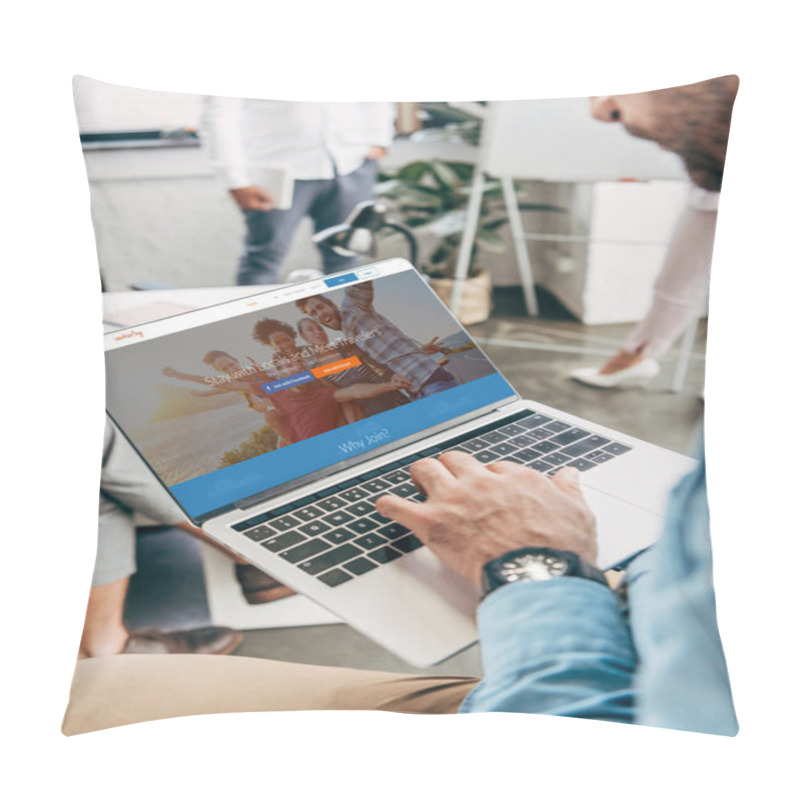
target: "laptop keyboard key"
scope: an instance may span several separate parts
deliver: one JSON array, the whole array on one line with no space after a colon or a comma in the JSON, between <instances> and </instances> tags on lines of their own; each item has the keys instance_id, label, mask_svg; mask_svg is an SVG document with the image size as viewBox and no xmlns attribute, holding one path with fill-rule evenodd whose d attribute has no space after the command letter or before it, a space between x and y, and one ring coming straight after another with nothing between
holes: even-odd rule
<instances>
[{"instance_id":1,"label":"laptop keyboard key","mask_svg":"<svg viewBox=\"0 0 800 800\"><path fill-rule=\"evenodd\" d=\"M312 505L308 505L293 512L293 516L305 522L308 522L316 519L324 514L324 510L316 507Z\"/></svg>"},{"instance_id":2,"label":"laptop keyboard key","mask_svg":"<svg viewBox=\"0 0 800 800\"><path fill-rule=\"evenodd\" d=\"M321 521L316 520L314 521L300 526L298 530L310 537L319 535L328 531L331 530L331 526Z\"/></svg>"},{"instance_id":3,"label":"laptop keyboard key","mask_svg":"<svg viewBox=\"0 0 800 800\"><path fill-rule=\"evenodd\" d=\"M586 471L595 467L598 463L590 461L583 459L579 458L570 462L566 465L575 468L581 471Z\"/></svg>"},{"instance_id":4,"label":"laptop keyboard key","mask_svg":"<svg viewBox=\"0 0 800 800\"><path fill-rule=\"evenodd\" d=\"M409 473L405 470L398 470L383 476L383 480L393 485L397 485L406 482L409 478Z\"/></svg>"},{"instance_id":5,"label":"laptop keyboard key","mask_svg":"<svg viewBox=\"0 0 800 800\"><path fill-rule=\"evenodd\" d=\"M363 534L376 529L379 524L370 518L364 518L362 517L348 524L347 529L359 534Z\"/></svg>"},{"instance_id":6,"label":"laptop keyboard key","mask_svg":"<svg viewBox=\"0 0 800 800\"><path fill-rule=\"evenodd\" d=\"M334 588L352 579L353 576L341 569L337 568L317 577L330 587Z\"/></svg>"},{"instance_id":7,"label":"laptop keyboard key","mask_svg":"<svg viewBox=\"0 0 800 800\"><path fill-rule=\"evenodd\" d=\"M540 472L547 472L553 469L553 465L544 461L535 461L527 465Z\"/></svg>"},{"instance_id":8,"label":"laptop keyboard key","mask_svg":"<svg viewBox=\"0 0 800 800\"><path fill-rule=\"evenodd\" d=\"M600 464L612 459L616 456L612 455L614 454L601 452L596 454L588 454L585 458L589 458L596 463Z\"/></svg>"},{"instance_id":9,"label":"laptop keyboard key","mask_svg":"<svg viewBox=\"0 0 800 800\"><path fill-rule=\"evenodd\" d=\"M391 491L394 494L401 497L406 498L410 497L412 495L416 494L416 488L409 482L394 487Z\"/></svg>"},{"instance_id":10,"label":"laptop keyboard key","mask_svg":"<svg viewBox=\"0 0 800 800\"><path fill-rule=\"evenodd\" d=\"M310 574L315 575L337 565L361 555L361 551L352 544L345 544L341 546L327 551L322 554L310 559L299 562L297 566L304 571Z\"/></svg>"},{"instance_id":11,"label":"laptop keyboard key","mask_svg":"<svg viewBox=\"0 0 800 800\"><path fill-rule=\"evenodd\" d=\"M475 458L482 463L489 463L497 460L497 456L489 450L483 450L474 454Z\"/></svg>"},{"instance_id":12,"label":"laptop keyboard key","mask_svg":"<svg viewBox=\"0 0 800 800\"><path fill-rule=\"evenodd\" d=\"M316 505L324 511L330 512L341 508L346 505L346 501L336 496L331 496L319 501Z\"/></svg>"},{"instance_id":13,"label":"laptop keyboard key","mask_svg":"<svg viewBox=\"0 0 800 800\"><path fill-rule=\"evenodd\" d=\"M353 515L345 511L338 510L322 518L322 521L334 526L340 526L355 519Z\"/></svg>"},{"instance_id":14,"label":"laptop keyboard key","mask_svg":"<svg viewBox=\"0 0 800 800\"><path fill-rule=\"evenodd\" d=\"M272 539L262 542L262 546L271 551L278 553L301 542L305 541L306 537L296 531L290 531L290 532L279 535Z\"/></svg>"},{"instance_id":15,"label":"laptop keyboard key","mask_svg":"<svg viewBox=\"0 0 800 800\"><path fill-rule=\"evenodd\" d=\"M500 457L502 457L514 452L517 448L512 445L508 443L501 443L489 448L489 451Z\"/></svg>"},{"instance_id":16,"label":"laptop keyboard key","mask_svg":"<svg viewBox=\"0 0 800 800\"><path fill-rule=\"evenodd\" d=\"M391 485L382 479L375 479L361 485L361 488L365 489L372 494L388 489Z\"/></svg>"},{"instance_id":17,"label":"laptop keyboard key","mask_svg":"<svg viewBox=\"0 0 800 800\"><path fill-rule=\"evenodd\" d=\"M529 431L552 421L552 418L536 413L520 420L516 423L525 429Z\"/></svg>"},{"instance_id":18,"label":"laptop keyboard key","mask_svg":"<svg viewBox=\"0 0 800 800\"><path fill-rule=\"evenodd\" d=\"M340 529L329 532L323 535L323 539L327 540L333 544L341 544L354 538L356 534L346 529Z\"/></svg>"},{"instance_id":19,"label":"laptop keyboard key","mask_svg":"<svg viewBox=\"0 0 800 800\"><path fill-rule=\"evenodd\" d=\"M368 496L369 493L363 489L358 487L354 487L341 492L339 496L348 502L354 502L362 499Z\"/></svg>"},{"instance_id":20,"label":"laptop keyboard key","mask_svg":"<svg viewBox=\"0 0 800 800\"><path fill-rule=\"evenodd\" d=\"M571 457L560 452L556 452L549 455L544 456L542 460L556 466L561 465L569 461Z\"/></svg>"},{"instance_id":21,"label":"laptop keyboard key","mask_svg":"<svg viewBox=\"0 0 800 800\"><path fill-rule=\"evenodd\" d=\"M375 512L374 503L366 501L360 501L347 507L347 512L358 516L362 516Z\"/></svg>"},{"instance_id":22,"label":"laptop keyboard key","mask_svg":"<svg viewBox=\"0 0 800 800\"><path fill-rule=\"evenodd\" d=\"M526 429L514 423L508 425L504 426L500 429L501 432L509 436L514 436L518 434L523 434Z\"/></svg>"},{"instance_id":23,"label":"laptop keyboard key","mask_svg":"<svg viewBox=\"0 0 800 800\"><path fill-rule=\"evenodd\" d=\"M582 456L590 451L609 443L609 440L596 435L591 435L563 449L563 452L570 456Z\"/></svg>"},{"instance_id":24,"label":"laptop keyboard key","mask_svg":"<svg viewBox=\"0 0 800 800\"><path fill-rule=\"evenodd\" d=\"M381 547L374 550L369 553L370 558L382 564L389 563L389 562L401 557L403 553L397 550L387 546Z\"/></svg>"},{"instance_id":25,"label":"laptop keyboard key","mask_svg":"<svg viewBox=\"0 0 800 800\"><path fill-rule=\"evenodd\" d=\"M380 566L375 562L363 557L359 557L343 565L345 569L357 576L364 574Z\"/></svg>"},{"instance_id":26,"label":"laptop keyboard key","mask_svg":"<svg viewBox=\"0 0 800 800\"><path fill-rule=\"evenodd\" d=\"M499 431L491 431L484 434L480 437L484 442L491 444L496 444L504 441L509 437Z\"/></svg>"},{"instance_id":27,"label":"laptop keyboard key","mask_svg":"<svg viewBox=\"0 0 800 800\"><path fill-rule=\"evenodd\" d=\"M386 544L387 539L376 533L369 533L354 540L352 544L357 545L365 550L371 550L375 548Z\"/></svg>"},{"instance_id":28,"label":"laptop keyboard key","mask_svg":"<svg viewBox=\"0 0 800 800\"><path fill-rule=\"evenodd\" d=\"M551 441L561 446L569 445L589 435L589 432L578 428L570 428L570 429L556 436L552 437Z\"/></svg>"},{"instance_id":29,"label":"laptop keyboard key","mask_svg":"<svg viewBox=\"0 0 800 800\"><path fill-rule=\"evenodd\" d=\"M284 552L280 553L280 556L291 563L297 564L302 561L307 560L326 550L331 548L331 544L321 539L312 539L298 546Z\"/></svg>"},{"instance_id":30,"label":"laptop keyboard key","mask_svg":"<svg viewBox=\"0 0 800 800\"><path fill-rule=\"evenodd\" d=\"M544 426L545 429L553 432L554 433L560 433L569 429L571 426L567 423L556 420Z\"/></svg>"},{"instance_id":31,"label":"laptop keyboard key","mask_svg":"<svg viewBox=\"0 0 800 800\"><path fill-rule=\"evenodd\" d=\"M275 532L264 525L259 526L243 533L248 538L256 542L260 542L269 537L275 535Z\"/></svg>"},{"instance_id":32,"label":"laptop keyboard key","mask_svg":"<svg viewBox=\"0 0 800 800\"><path fill-rule=\"evenodd\" d=\"M411 552L423 546L423 544L416 536L412 535L392 542L392 546L405 553Z\"/></svg>"},{"instance_id":33,"label":"laptop keyboard key","mask_svg":"<svg viewBox=\"0 0 800 800\"><path fill-rule=\"evenodd\" d=\"M604 450L614 455L620 455L630 451L632 448L616 442L612 442L612 443L602 448Z\"/></svg>"},{"instance_id":34,"label":"laptop keyboard key","mask_svg":"<svg viewBox=\"0 0 800 800\"><path fill-rule=\"evenodd\" d=\"M545 440L535 444L532 449L536 452L543 454L546 454L558 449L560 447L551 441Z\"/></svg>"},{"instance_id":35,"label":"laptop keyboard key","mask_svg":"<svg viewBox=\"0 0 800 800\"><path fill-rule=\"evenodd\" d=\"M396 539L406 535L409 531L408 529L396 522L393 522L377 530L379 534L389 539Z\"/></svg>"},{"instance_id":36,"label":"laptop keyboard key","mask_svg":"<svg viewBox=\"0 0 800 800\"><path fill-rule=\"evenodd\" d=\"M270 528L274 529L276 531L281 532L286 531L300 524L300 520L297 519L290 515L286 515L272 520L268 523Z\"/></svg>"}]
</instances>

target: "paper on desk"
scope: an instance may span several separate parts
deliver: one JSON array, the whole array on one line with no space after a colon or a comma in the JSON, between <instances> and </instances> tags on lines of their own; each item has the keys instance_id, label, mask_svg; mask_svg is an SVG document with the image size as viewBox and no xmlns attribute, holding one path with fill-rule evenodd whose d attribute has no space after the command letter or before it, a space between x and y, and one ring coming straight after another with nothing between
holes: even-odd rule
<instances>
[{"instance_id":1,"label":"paper on desk","mask_svg":"<svg viewBox=\"0 0 800 800\"><path fill-rule=\"evenodd\" d=\"M340 619L306 597L298 595L263 604L249 605L244 598L240 586L235 578L233 561L222 553L209 545L201 544L201 550L207 600L212 624L227 626L241 630L308 626L341 623Z\"/></svg>"}]
</instances>

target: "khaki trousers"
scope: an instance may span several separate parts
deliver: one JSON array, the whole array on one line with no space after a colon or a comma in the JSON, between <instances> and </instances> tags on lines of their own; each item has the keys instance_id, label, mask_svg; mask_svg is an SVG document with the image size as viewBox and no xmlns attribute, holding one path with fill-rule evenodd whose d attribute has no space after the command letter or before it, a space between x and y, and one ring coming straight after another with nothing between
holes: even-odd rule
<instances>
[{"instance_id":1,"label":"khaki trousers","mask_svg":"<svg viewBox=\"0 0 800 800\"><path fill-rule=\"evenodd\" d=\"M246 657L210 655L129 655L125 654L78 661L62 730L68 736L139 722L192 715L252 711L319 710L379 710L418 714L449 714L457 711L467 694L478 682L477 678L441 676L425 676L299 664Z\"/></svg>"}]
</instances>

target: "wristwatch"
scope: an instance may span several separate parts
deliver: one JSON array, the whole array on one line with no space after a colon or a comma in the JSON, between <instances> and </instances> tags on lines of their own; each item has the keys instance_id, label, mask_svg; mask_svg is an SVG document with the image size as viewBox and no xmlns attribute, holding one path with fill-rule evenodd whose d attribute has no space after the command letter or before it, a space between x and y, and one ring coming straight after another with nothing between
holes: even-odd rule
<instances>
[{"instance_id":1,"label":"wristwatch","mask_svg":"<svg viewBox=\"0 0 800 800\"><path fill-rule=\"evenodd\" d=\"M578 577L596 581L608 586L603 572L585 561L573 552L541 547L528 547L509 552L488 562L483 568L482 577L482 585L484 597L496 589L507 584L525 581L543 581L565 576Z\"/></svg>"}]
</instances>

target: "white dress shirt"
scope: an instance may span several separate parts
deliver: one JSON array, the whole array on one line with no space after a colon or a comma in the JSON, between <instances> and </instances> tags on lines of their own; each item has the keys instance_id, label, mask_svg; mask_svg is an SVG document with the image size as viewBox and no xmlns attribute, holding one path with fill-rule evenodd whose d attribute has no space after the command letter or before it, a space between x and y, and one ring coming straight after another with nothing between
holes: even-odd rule
<instances>
[{"instance_id":1,"label":"white dress shirt","mask_svg":"<svg viewBox=\"0 0 800 800\"><path fill-rule=\"evenodd\" d=\"M368 150L373 146L388 147L391 143L394 131L395 104L378 102L349 103L341 102L318 103L208 97L205 104L201 134L209 149L211 161L221 172L230 189L253 185L248 176L248 163L286 169L294 180L330 179L337 172L341 175L349 174L361 165Z\"/></svg>"}]
</instances>

